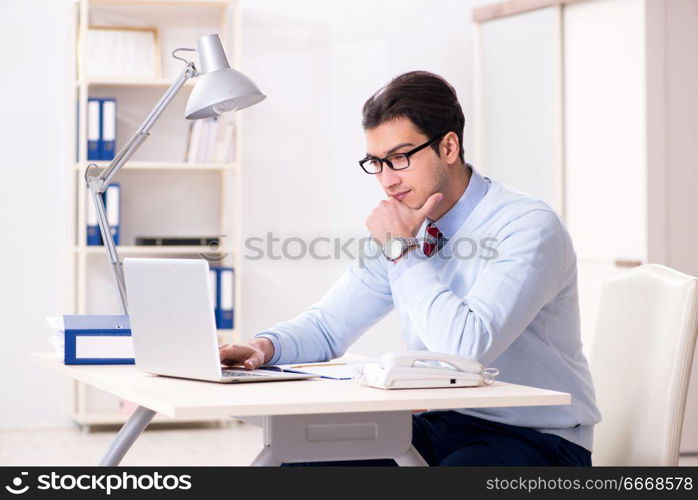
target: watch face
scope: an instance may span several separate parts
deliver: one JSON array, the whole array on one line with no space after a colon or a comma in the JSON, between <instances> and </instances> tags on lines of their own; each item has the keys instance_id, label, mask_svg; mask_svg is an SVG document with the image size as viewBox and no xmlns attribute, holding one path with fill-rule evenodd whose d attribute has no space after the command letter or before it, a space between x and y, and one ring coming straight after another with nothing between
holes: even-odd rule
<instances>
[{"instance_id":1,"label":"watch face","mask_svg":"<svg viewBox=\"0 0 698 500\"><path fill-rule=\"evenodd\" d=\"M399 239L393 238L386 243L385 250L385 254L387 258L392 260L398 258L402 254L403 250L403 243Z\"/></svg>"}]
</instances>

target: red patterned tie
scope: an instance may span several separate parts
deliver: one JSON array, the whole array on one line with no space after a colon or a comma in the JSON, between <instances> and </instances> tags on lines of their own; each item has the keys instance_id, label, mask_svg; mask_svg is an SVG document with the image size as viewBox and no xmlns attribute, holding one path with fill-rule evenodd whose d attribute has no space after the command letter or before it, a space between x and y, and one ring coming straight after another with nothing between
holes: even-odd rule
<instances>
[{"instance_id":1,"label":"red patterned tie","mask_svg":"<svg viewBox=\"0 0 698 500\"><path fill-rule=\"evenodd\" d=\"M437 226L431 221L426 228L423 246L423 253L428 257L429 257L438 250L443 242L444 235L439 231Z\"/></svg>"}]
</instances>

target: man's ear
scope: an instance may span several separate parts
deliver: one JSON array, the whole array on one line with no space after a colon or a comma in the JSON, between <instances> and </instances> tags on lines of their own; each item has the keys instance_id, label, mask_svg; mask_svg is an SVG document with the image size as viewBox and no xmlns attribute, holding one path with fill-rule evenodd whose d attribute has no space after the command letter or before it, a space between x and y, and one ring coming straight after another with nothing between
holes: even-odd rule
<instances>
[{"instance_id":1,"label":"man's ear","mask_svg":"<svg viewBox=\"0 0 698 500\"><path fill-rule=\"evenodd\" d=\"M452 164L457 162L459 158L460 146L459 140L457 134L451 131L446 134L442 139L441 144L441 152L444 159L448 164Z\"/></svg>"}]
</instances>

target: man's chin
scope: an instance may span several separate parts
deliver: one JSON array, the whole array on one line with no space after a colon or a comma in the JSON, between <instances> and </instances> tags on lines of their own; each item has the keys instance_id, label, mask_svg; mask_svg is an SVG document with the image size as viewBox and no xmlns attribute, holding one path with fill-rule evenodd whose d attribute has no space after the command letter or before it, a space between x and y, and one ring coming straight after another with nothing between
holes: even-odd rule
<instances>
[{"instance_id":1,"label":"man's chin","mask_svg":"<svg viewBox=\"0 0 698 500\"><path fill-rule=\"evenodd\" d=\"M420 206L421 204L414 201L418 198L417 197L411 189L400 201L404 204L409 208L413 210L414 210Z\"/></svg>"}]
</instances>

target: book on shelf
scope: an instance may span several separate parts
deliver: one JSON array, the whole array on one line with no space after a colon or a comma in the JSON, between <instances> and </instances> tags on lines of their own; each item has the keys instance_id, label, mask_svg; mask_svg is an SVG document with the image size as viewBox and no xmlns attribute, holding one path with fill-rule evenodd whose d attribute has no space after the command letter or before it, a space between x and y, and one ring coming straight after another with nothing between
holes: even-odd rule
<instances>
[{"instance_id":1,"label":"book on shelf","mask_svg":"<svg viewBox=\"0 0 698 500\"><path fill-rule=\"evenodd\" d=\"M101 126L100 149L100 161L111 161L115 158L116 136L116 99L112 98L101 98Z\"/></svg>"},{"instance_id":2,"label":"book on shelf","mask_svg":"<svg viewBox=\"0 0 698 500\"><path fill-rule=\"evenodd\" d=\"M101 195L105 206L107 217L109 221L111 234L115 245L120 245L121 226L120 222L121 210L121 187L120 183L113 183L108 186L106 191ZM87 203L86 226L86 245L91 246L99 246L103 245L103 239L99 227L96 209L88 191Z\"/></svg>"},{"instance_id":3,"label":"book on shelf","mask_svg":"<svg viewBox=\"0 0 698 500\"><path fill-rule=\"evenodd\" d=\"M99 246L103 245L103 241L98 223L97 212L91 197L89 195L86 202L87 203L86 228L86 245L91 246ZM102 193L103 202L106 204L106 193Z\"/></svg>"},{"instance_id":4,"label":"book on shelf","mask_svg":"<svg viewBox=\"0 0 698 500\"><path fill-rule=\"evenodd\" d=\"M211 245L220 246L220 238L217 236L209 237L191 236L185 237L163 236L136 236L136 246L213 246Z\"/></svg>"},{"instance_id":5,"label":"book on shelf","mask_svg":"<svg viewBox=\"0 0 698 500\"><path fill-rule=\"evenodd\" d=\"M210 269L212 298L215 306L215 317L217 329L221 330L234 329L234 313L235 275L233 267L211 267Z\"/></svg>"},{"instance_id":6,"label":"book on shelf","mask_svg":"<svg viewBox=\"0 0 698 500\"><path fill-rule=\"evenodd\" d=\"M159 38L158 28L150 27L120 26L100 26L92 25L88 27L85 60L79 59L79 64L85 64L84 72L90 77L141 78L161 78L161 68Z\"/></svg>"},{"instance_id":7,"label":"book on shelf","mask_svg":"<svg viewBox=\"0 0 698 500\"><path fill-rule=\"evenodd\" d=\"M87 105L87 159L90 161L98 161L100 158L101 122L101 101L96 98L89 98Z\"/></svg>"},{"instance_id":8,"label":"book on shelf","mask_svg":"<svg viewBox=\"0 0 698 500\"><path fill-rule=\"evenodd\" d=\"M114 159L116 143L116 99L112 98L95 98L93 97L88 99L87 115L87 157L88 161L110 161Z\"/></svg>"},{"instance_id":9,"label":"book on shelf","mask_svg":"<svg viewBox=\"0 0 698 500\"><path fill-rule=\"evenodd\" d=\"M106 211L110 226L110 231L115 245L120 245L121 226L120 221L121 209L121 185L118 183L112 183L107 187L106 194Z\"/></svg>"},{"instance_id":10,"label":"book on shelf","mask_svg":"<svg viewBox=\"0 0 698 500\"><path fill-rule=\"evenodd\" d=\"M234 161L236 152L235 137L235 124L233 119L226 116L220 116L211 118L196 120L191 123L189 128L186 142L185 161L189 163L230 163Z\"/></svg>"}]
</instances>

